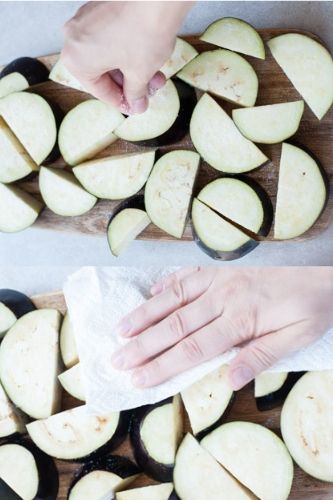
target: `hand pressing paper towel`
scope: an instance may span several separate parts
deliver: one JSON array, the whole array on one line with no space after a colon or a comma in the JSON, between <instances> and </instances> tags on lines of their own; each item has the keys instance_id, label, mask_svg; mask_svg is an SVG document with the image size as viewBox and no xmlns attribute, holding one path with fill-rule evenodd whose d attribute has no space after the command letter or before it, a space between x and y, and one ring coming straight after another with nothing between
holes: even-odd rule
<instances>
[{"instance_id":1,"label":"hand pressing paper towel","mask_svg":"<svg viewBox=\"0 0 333 500\"><path fill-rule=\"evenodd\" d=\"M138 389L133 386L131 380L131 371L118 371L111 366L111 357L114 351L128 341L114 334L115 327L122 318L149 298L151 286L177 268L142 268L121 267L103 268L85 267L69 277L64 288L65 297L77 343L81 366L81 370L86 397L87 411L93 414L107 414L113 411L119 411L157 402L179 392L221 365L229 362L238 351L237 347L231 350L156 387L143 389ZM273 367L271 371L292 371L333 369L333 330L314 344L281 361Z\"/></svg>"}]
</instances>

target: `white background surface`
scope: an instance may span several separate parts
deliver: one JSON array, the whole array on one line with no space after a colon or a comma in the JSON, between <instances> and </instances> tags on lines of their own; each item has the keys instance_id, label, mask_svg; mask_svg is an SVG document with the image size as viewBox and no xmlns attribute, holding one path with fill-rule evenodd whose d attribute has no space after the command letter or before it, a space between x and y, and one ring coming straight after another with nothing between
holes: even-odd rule
<instances>
[{"instance_id":1,"label":"white background surface","mask_svg":"<svg viewBox=\"0 0 333 500\"><path fill-rule=\"evenodd\" d=\"M110 254L105 237L82 236L75 234L54 232L32 228L21 233L10 235L0 234L0 265L8 268L0 267L0 286L15 286L30 293L55 289L60 287L64 277L70 270L65 267L56 267L50 270L49 266L114 265L172 265L215 264L192 243L182 242L168 243L134 242L122 257L115 259ZM257 27L290 27L310 30L319 35L333 51L333 2L198 2L187 17L182 33L200 32L213 20L219 17L229 15L243 18ZM27 55L35 56L59 51L62 44L62 25L76 10L83 2L0 2L0 63L5 63L16 57ZM333 264L333 226L317 239L301 243L266 243L244 258L233 263L235 265L281 265L285 264L304 265L326 265ZM44 269L18 269L10 266L25 266L48 266Z\"/></svg>"}]
</instances>

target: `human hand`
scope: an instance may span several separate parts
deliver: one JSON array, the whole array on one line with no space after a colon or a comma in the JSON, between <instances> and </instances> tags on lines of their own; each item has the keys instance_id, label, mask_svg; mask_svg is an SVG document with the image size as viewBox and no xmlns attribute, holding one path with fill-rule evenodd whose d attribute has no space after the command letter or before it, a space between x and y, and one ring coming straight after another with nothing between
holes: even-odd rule
<instances>
[{"instance_id":1,"label":"human hand","mask_svg":"<svg viewBox=\"0 0 333 500\"><path fill-rule=\"evenodd\" d=\"M153 297L122 320L118 327L118 333L131 340L113 356L112 361L116 368L125 370L134 368L133 384L140 387L149 387L159 384L181 372L223 353L234 346L243 347L229 366L229 378L232 388L238 391L258 374L285 356L306 346L322 336L333 324L333 268L323 267L217 269L211 267L200 269L183 269L152 288Z\"/></svg>"},{"instance_id":2,"label":"human hand","mask_svg":"<svg viewBox=\"0 0 333 500\"><path fill-rule=\"evenodd\" d=\"M185 15L191 6L192 2L121 2L89 2L79 9L75 16L67 22L64 28L65 41L61 56L66 67L81 83L86 90L96 97L117 107L126 114L144 112L148 105L148 97L165 84L165 77L159 70L171 54L174 46L176 34Z\"/></svg>"}]
</instances>

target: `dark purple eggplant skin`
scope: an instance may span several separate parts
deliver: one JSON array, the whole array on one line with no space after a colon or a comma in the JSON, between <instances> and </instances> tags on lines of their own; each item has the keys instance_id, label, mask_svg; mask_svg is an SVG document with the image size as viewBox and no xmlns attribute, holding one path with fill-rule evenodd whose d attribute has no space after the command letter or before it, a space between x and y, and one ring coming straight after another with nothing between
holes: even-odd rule
<instances>
[{"instance_id":1,"label":"dark purple eggplant skin","mask_svg":"<svg viewBox=\"0 0 333 500\"><path fill-rule=\"evenodd\" d=\"M262 397L255 398L256 402L257 409L260 411L266 411L271 410L282 405L284 401L295 384L306 372L289 372L286 380L279 390Z\"/></svg>"},{"instance_id":2,"label":"dark purple eggplant skin","mask_svg":"<svg viewBox=\"0 0 333 500\"><path fill-rule=\"evenodd\" d=\"M139 467L149 476L157 481L164 482L171 482L173 477L174 464L163 464L156 461L148 455L148 453L141 439L140 431L145 418L150 412L159 407L172 402L172 396L158 403L150 405L146 405L136 409L133 416L130 429L130 440L133 450L135 459Z\"/></svg>"},{"instance_id":3,"label":"dark purple eggplant skin","mask_svg":"<svg viewBox=\"0 0 333 500\"><path fill-rule=\"evenodd\" d=\"M39 484L38 490L34 500L57 500L57 496L59 487L59 474L53 459L39 449L31 441L21 437L8 439L0 444L16 444L22 446L32 453L35 460L38 472ZM0 495L0 499L5 498Z\"/></svg>"},{"instance_id":4,"label":"dark purple eggplant skin","mask_svg":"<svg viewBox=\"0 0 333 500\"><path fill-rule=\"evenodd\" d=\"M168 499L169 500L181 500L179 496L177 494L175 490L174 489L171 493L171 494Z\"/></svg>"},{"instance_id":5,"label":"dark purple eggplant skin","mask_svg":"<svg viewBox=\"0 0 333 500\"><path fill-rule=\"evenodd\" d=\"M126 411L121 411L119 422L114 434L110 440L99 448L88 455L83 457L79 457L74 459L63 460L67 462L82 463L88 463L89 461L104 457L113 451L121 445L128 435L129 430L132 416L132 410Z\"/></svg>"},{"instance_id":6,"label":"dark purple eggplant skin","mask_svg":"<svg viewBox=\"0 0 333 500\"><path fill-rule=\"evenodd\" d=\"M5 66L0 73L0 78L16 72L20 73L27 81L30 86L38 84L47 81L49 77L49 71L45 65L37 59L29 57L21 57L14 60Z\"/></svg>"},{"instance_id":7,"label":"dark purple eggplant skin","mask_svg":"<svg viewBox=\"0 0 333 500\"><path fill-rule=\"evenodd\" d=\"M22 498L18 495L17 495L15 491L10 488L5 481L3 481L0 477L0 496L1 500L22 500Z\"/></svg>"},{"instance_id":8,"label":"dark purple eggplant skin","mask_svg":"<svg viewBox=\"0 0 333 500\"><path fill-rule=\"evenodd\" d=\"M67 498L69 498L72 488L85 476L90 473L94 471L104 471L113 473L124 479L138 474L142 471L129 459L123 456L117 455L111 455L95 459L88 462L80 469L75 473L73 480L68 491Z\"/></svg>"},{"instance_id":9,"label":"dark purple eggplant skin","mask_svg":"<svg viewBox=\"0 0 333 500\"><path fill-rule=\"evenodd\" d=\"M197 103L197 99L195 89L183 82L177 79L172 81L175 85L180 99L180 109L177 117L170 129L165 132L161 135L155 138L139 141L130 141L136 144L145 147L161 147L177 143L185 137L189 130L189 126L193 110Z\"/></svg>"},{"instance_id":10,"label":"dark purple eggplant skin","mask_svg":"<svg viewBox=\"0 0 333 500\"><path fill-rule=\"evenodd\" d=\"M32 301L24 294L18 291L10 289L0 289L0 302L4 304L7 307L13 312L17 319L26 314L30 312L35 310L36 308Z\"/></svg>"},{"instance_id":11,"label":"dark purple eggplant skin","mask_svg":"<svg viewBox=\"0 0 333 500\"><path fill-rule=\"evenodd\" d=\"M58 133L61 123L65 115L65 114L58 104L54 103L54 102L47 99L47 101L51 108L54 115L55 120L56 124L57 132ZM60 157L61 155L58 143L58 136L52 150L45 160L43 161L43 165L47 166L48 165L52 164L57 161Z\"/></svg>"},{"instance_id":12,"label":"dark purple eggplant skin","mask_svg":"<svg viewBox=\"0 0 333 500\"><path fill-rule=\"evenodd\" d=\"M238 259L243 257L255 249L260 243L260 241L253 238L237 249L233 251L227 252L217 251L210 248L201 240L197 234L192 219L191 221L192 235L194 240L201 250L205 252L210 257L215 260L230 261ZM262 225L256 235L259 237L264 237L269 234L273 220L273 206L270 198L262 186L251 178L244 175L240 175L234 176L226 175L222 177L236 178L248 184L257 194L263 206L264 218ZM211 209L218 215L220 215L216 210ZM225 216L224 220L228 220Z\"/></svg>"},{"instance_id":13,"label":"dark purple eggplant skin","mask_svg":"<svg viewBox=\"0 0 333 500\"><path fill-rule=\"evenodd\" d=\"M199 441L201 441L204 437L210 433L222 424L230 412L231 409L235 399L235 394L233 394L225 410L221 416L212 424L210 426L195 434L195 438Z\"/></svg>"}]
</instances>

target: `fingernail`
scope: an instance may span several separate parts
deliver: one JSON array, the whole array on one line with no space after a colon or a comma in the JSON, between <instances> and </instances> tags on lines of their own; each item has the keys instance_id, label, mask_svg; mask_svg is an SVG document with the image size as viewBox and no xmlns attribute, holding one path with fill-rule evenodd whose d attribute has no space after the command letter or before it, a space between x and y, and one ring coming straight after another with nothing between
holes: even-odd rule
<instances>
[{"instance_id":1,"label":"fingernail","mask_svg":"<svg viewBox=\"0 0 333 500\"><path fill-rule=\"evenodd\" d=\"M111 362L114 367L118 369L120 369L124 367L125 361L123 354L120 352L116 352L111 358Z\"/></svg>"},{"instance_id":2,"label":"fingernail","mask_svg":"<svg viewBox=\"0 0 333 500\"><path fill-rule=\"evenodd\" d=\"M118 324L118 325L115 330L115 334L118 336L125 336L125 337L130 333L131 327L132 326L130 321L127 319L123 320Z\"/></svg>"},{"instance_id":3,"label":"fingernail","mask_svg":"<svg viewBox=\"0 0 333 500\"><path fill-rule=\"evenodd\" d=\"M143 113L147 108L148 100L146 96L139 98L134 100L130 102L130 112L134 114L137 113Z\"/></svg>"},{"instance_id":4,"label":"fingernail","mask_svg":"<svg viewBox=\"0 0 333 500\"><path fill-rule=\"evenodd\" d=\"M138 370L133 373L132 378L133 385L137 387L144 387L146 382L146 374L144 370Z\"/></svg>"},{"instance_id":5,"label":"fingernail","mask_svg":"<svg viewBox=\"0 0 333 500\"><path fill-rule=\"evenodd\" d=\"M231 384L233 389L235 390L239 390L240 389L248 383L254 378L254 373L252 369L246 366L240 366L235 369L235 370L231 372L230 377Z\"/></svg>"},{"instance_id":6,"label":"fingernail","mask_svg":"<svg viewBox=\"0 0 333 500\"><path fill-rule=\"evenodd\" d=\"M154 284L151 288L151 295L156 295L162 292L163 290L163 284L164 283L160 282L156 284Z\"/></svg>"}]
</instances>

